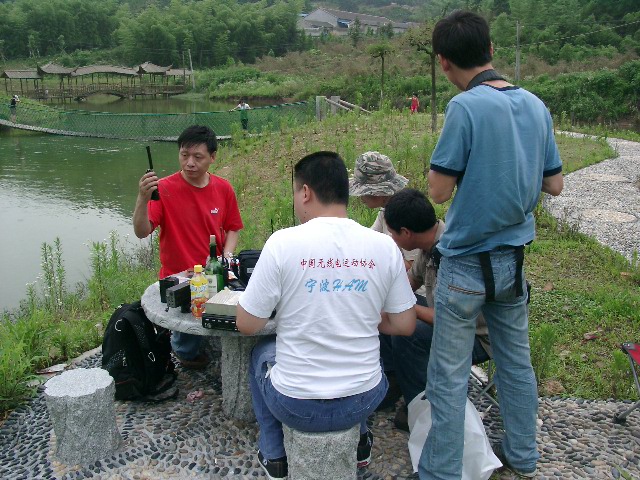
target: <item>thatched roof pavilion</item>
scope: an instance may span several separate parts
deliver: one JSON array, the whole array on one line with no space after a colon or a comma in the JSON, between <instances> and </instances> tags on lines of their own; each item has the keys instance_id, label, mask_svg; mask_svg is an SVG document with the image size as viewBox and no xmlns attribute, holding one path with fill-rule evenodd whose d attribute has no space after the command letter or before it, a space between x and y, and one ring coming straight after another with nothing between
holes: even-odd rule
<instances>
[{"instance_id":1,"label":"thatched roof pavilion","mask_svg":"<svg viewBox=\"0 0 640 480\"><path fill-rule=\"evenodd\" d=\"M34 80L34 85L32 90L27 86L27 93L34 98L49 98L49 93L53 96L73 96L75 92L68 89L80 89L80 93L100 89L96 84L108 85L107 90L116 84L126 84L127 88L146 85L169 85L169 79L173 77L174 82L181 83L179 77L193 77L193 70L174 68L170 66L160 66L147 62L134 67L130 67L107 65L93 65L71 68L50 62L35 69L26 69L6 70L1 73L0 78L5 78L5 91L13 94L17 90L13 88L12 80L20 80L20 93L25 95L23 81ZM54 88L50 93L43 79L54 74L60 77L59 92ZM90 85L85 85L85 77L90 76ZM43 80L41 89L37 83ZM74 78L75 87L71 84ZM50 80L48 88L52 88Z\"/></svg>"},{"instance_id":2,"label":"thatched roof pavilion","mask_svg":"<svg viewBox=\"0 0 640 480\"><path fill-rule=\"evenodd\" d=\"M23 79L28 86L28 80L33 80L34 89L38 89L38 83L42 78L37 69L23 69L19 70L7 70L3 71L0 77L5 79L5 92L14 92L13 85L13 80L19 80L20 84L20 92L22 95L24 91L23 84Z\"/></svg>"},{"instance_id":3,"label":"thatched roof pavilion","mask_svg":"<svg viewBox=\"0 0 640 480\"><path fill-rule=\"evenodd\" d=\"M129 76L133 76L138 75L137 69L133 68L119 66L101 65L90 65L92 66L79 67L75 68L71 74L72 77L76 77L85 75L102 74L109 74Z\"/></svg>"},{"instance_id":4,"label":"thatched roof pavilion","mask_svg":"<svg viewBox=\"0 0 640 480\"><path fill-rule=\"evenodd\" d=\"M154 64L150 62L145 62L137 67L138 73L139 74L165 75L165 71L166 72L171 69L172 65L165 67L159 66Z\"/></svg>"},{"instance_id":5,"label":"thatched roof pavilion","mask_svg":"<svg viewBox=\"0 0 640 480\"><path fill-rule=\"evenodd\" d=\"M10 79L40 79L43 77L39 73L37 69L22 69L20 70L5 70L0 76L1 78Z\"/></svg>"},{"instance_id":6,"label":"thatched roof pavilion","mask_svg":"<svg viewBox=\"0 0 640 480\"><path fill-rule=\"evenodd\" d=\"M66 76L70 75L74 68L70 68L66 67L50 62L43 66L38 66L37 70L39 74L43 76L47 74L53 74L57 75Z\"/></svg>"}]
</instances>

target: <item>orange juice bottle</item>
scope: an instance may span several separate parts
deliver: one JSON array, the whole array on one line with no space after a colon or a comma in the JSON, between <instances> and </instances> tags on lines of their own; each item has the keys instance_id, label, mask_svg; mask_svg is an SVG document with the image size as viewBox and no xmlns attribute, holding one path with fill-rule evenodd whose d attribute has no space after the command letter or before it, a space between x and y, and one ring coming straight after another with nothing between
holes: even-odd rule
<instances>
[{"instance_id":1,"label":"orange juice bottle","mask_svg":"<svg viewBox=\"0 0 640 480\"><path fill-rule=\"evenodd\" d=\"M201 319L205 306L205 304L208 299L208 282L206 278L203 274L203 269L202 265L194 265L194 274L190 281L191 307L191 311L194 317L198 319Z\"/></svg>"}]
</instances>

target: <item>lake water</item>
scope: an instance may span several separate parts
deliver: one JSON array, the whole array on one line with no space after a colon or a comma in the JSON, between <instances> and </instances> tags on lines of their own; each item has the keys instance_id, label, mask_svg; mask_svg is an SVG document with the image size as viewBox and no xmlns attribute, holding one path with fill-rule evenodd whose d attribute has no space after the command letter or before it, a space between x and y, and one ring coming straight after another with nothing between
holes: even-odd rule
<instances>
[{"instance_id":1,"label":"lake water","mask_svg":"<svg viewBox=\"0 0 640 480\"><path fill-rule=\"evenodd\" d=\"M10 133L0 136L0 260L0 271L4 280L0 293L0 311L17 307L25 295L25 283L34 281L41 273L41 247L44 242L51 244L60 237L69 287L86 280L90 274L90 243L107 239L111 231L117 232L125 245L134 246L140 242L133 233L131 217L137 193L139 179L147 168L146 143L130 141ZM100 111L166 113L225 110L235 105L193 100L168 99L127 101L112 101L108 98L91 98L96 100L66 107ZM158 142L151 144L155 171L162 177L178 170L176 144Z\"/></svg>"}]
</instances>

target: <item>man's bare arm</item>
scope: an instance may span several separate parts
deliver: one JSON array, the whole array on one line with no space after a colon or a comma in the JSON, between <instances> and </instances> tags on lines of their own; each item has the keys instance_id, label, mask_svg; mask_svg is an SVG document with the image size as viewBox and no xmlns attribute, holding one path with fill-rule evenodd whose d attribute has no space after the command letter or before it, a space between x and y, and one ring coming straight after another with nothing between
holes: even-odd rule
<instances>
[{"instance_id":1,"label":"man's bare arm","mask_svg":"<svg viewBox=\"0 0 640 480\"><path fill-rule=\"evenodd\" d=\"M148 212L147 205L152 195L153 191L157 190L158 182L158 178L154 172L147 172L141 178L139 182L139 190L133 215L133 225L135 235L139 238L146 238L153 230L153 226L148 217Z\"/></svg>"},{"instance_id":2,"label":"man's bare arm","mask_svg":"<svg viewBox=\"0 0 640 480\"><path fill-rule=\"evenodd\" d=\"M226 234L225 243L223 249L223 257L227 253L233 253L237 246L239 239L239 231L228 231Z\"/></svg>"},{"instance_id":3,"label":"man's bare arm","mask_svg":"<svg viewBox=\"0 0 640 480\"><path fill-rule=\"evenodd\" d=\"M543 177L542 186L541 190L546 193L550 194L554 196L558 196L562 192L563 188L563 178L562 173L558 173L547 177Z\"/></svg>"},{"instance_id":4,"label":"man's bare arm","mask_svg":"<svg viewBox=\"0 0 640 480\"><path fill-rule=\"evenodd\" d=\"M440 204L445 202L451 198L457 181L457 177L447 175L431 170L428 172L429 196L435 203Z\"/></svg>"},{"instance_id":5,"label":"man's bare arm","mask_svg":"<svg viewBox=\"0 0 640 480\"><path fill-rule=\"evenodd\" d=\"M434 317L434 309L430 307L420 306L422 305L416 305L415 307L417 315L418 320L422 321L428 324L433 325Z\"/></svg>"},{"instance_id":6,"label":"man's bare arm","mask_svg":"<svg viewBox=\"0 0 640 480\"><path fill-rule=\"evenodd\" d=\"M389 313L383 312L380 323L378 327L379 332L389 335L409 336L414 333L416 322L416 311L414 307L399 313Z\"/></svg>"},{"instance_id":7,"label":"man's bare arm","mask_svg":"<svg viewBox=\"0 0 640 480\"><path fill-rule=\"evenodd\" d=\"M250 335L256 333L264 327L269 319L257 317L247 312L242 306L238 304L236 312L236 324L239 332Z\"/></svg>"}]
</instances>

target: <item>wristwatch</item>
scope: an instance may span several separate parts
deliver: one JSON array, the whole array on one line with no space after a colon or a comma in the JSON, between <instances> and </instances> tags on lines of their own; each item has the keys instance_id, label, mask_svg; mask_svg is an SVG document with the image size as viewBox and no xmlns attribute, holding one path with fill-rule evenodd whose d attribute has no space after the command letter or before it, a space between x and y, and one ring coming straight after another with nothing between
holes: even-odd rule
<instances>
[{"instance_id":1,"label":"wristwatch","mask_svg":"<svg viewBox=\"0 0 640 480\"><path fill-rule=\"evenodd\" d=\"M234 257L233 252L224 252L224 255L222 255L226 258L229 258L230 259Z\"/></svg>"}]
</instances>

